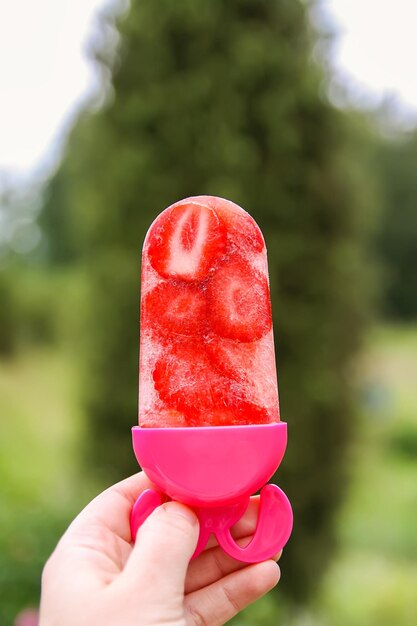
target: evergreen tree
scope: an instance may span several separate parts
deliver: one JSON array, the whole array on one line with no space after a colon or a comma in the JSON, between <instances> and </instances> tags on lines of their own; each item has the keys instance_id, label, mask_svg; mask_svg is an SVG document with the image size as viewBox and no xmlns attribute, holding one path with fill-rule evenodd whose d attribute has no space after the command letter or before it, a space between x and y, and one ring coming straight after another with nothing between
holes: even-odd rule
<instances>
[{"instance_id":1,"label":"evergreen tree","mask_svg":"<svg viewBox=\"0 0 417 626\"><path fill-rule=\"evenodd\" d=\"M303 597L317 583L332 550L332 516L344 492L347 451L354 427L351 366L364 328L363 268L362 243L364 204L359 163L348 146L349 122L323 98L324 75L312 59L314 40L304 3L294 0L133 0L129 13L117 23L121 38L117 55L110 63L113 85L106 105L100 112L84 114L70 136L68 152L50 187L50 195L44 217L54 253L54 228L70 237L65 249L88 269L91 288L85 393L89 430L89 451L93 464L117 479L136 469L130 448L129 430L136 420L139 261L140 249L146 230L159 211L182 197L204 194L223 196L239 203L255 217L265 234L269 254L282 416L289 425L289 447L277 479L292 500L295 517L294 534L283 556L285 576L281 589L293 597ZM106 27L96 53L104 68L112 55Z\"/></svg>"},{"instance_id":2,"label":"evergreen tree","mask_svg":"<svg viewBox=\"0 0 417 626\"><path fill-rule=\"evenodd\" d=\"M380 139L376 142L375 161L375 168L380 177L381 192L380 196L382 208L380 221L376 239L377 253L382 265L385 279L385 288L382 295L383 312L392 318L408 320L417 318L417 180L416 172L417 162L417 130L409 135L389 140Z\"/></svg>"},{"instance_id":3,"label":"evergreen tree","mask_svg":"<svg viewBox=\"0 0 417 626\"><path fill-rule=\"evenodd\" d=\"M0 359L11 356L16 352L17 336L17 325L15 321L17 309L15 300L16 300L11 279L1 267L0 270L0 355Z\"/></svg>"}]
</instances>

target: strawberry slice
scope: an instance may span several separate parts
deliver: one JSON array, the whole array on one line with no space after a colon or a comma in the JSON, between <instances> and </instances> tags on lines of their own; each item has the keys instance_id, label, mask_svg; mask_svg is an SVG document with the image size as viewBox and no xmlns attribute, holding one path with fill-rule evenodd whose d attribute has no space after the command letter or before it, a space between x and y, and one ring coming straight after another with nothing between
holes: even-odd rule
<instances>
[{"instance_id":1,"label":"strawberry slice","mask_svg":"<svg viewBox=\"0 0 417 626\"><path fill-rule=\"evenodd\" d=\"M200 281L204 279L212 267L223 256L226 246L226 229L223 223L212 209L207 206L186 200L169 207L161 214L154 223L148 235L148 254L152 266L163 277L181 279L187 281Z\"/></svg>"},{"instance_id":2,"label":"strawberry slice","mask_svg":"<svg viewBox=\"0 0 417 626\"><path fill-rule=\"evenodd\" d=\"M234 421L229 425L244 425L268 423L275 421L263 405L248 401L242 398L239 393L229 397L228 407L229 411L233 416Z\"/></svg>"},{"instance_id":3,"label":"strawberry slice","mask_svg":"<svg viewBox=\"0 0 417 626\"><path fill-rule=\"evenodd\" d=\"M144 327L149 327L158 332L159 335L169 337L173 334L189 336L202 334L206 321L206 293L197 285L176 281L167 281L159 284L144 297L142 304L141 318L144 322Z\"/></svg>"},{"instance_id":4,"label":"strawberry slice","mask_svg":"<svg viewBox=\"0 0 417 626\"><path fill-rule=\"evenodd\" d=\"M173 411L173 415L183 414L188 426L214 426L265 423L277 420L276 412L265 406L262 399L255 398L253 393L247 399L247 390L244 385L228 379L220 374L212 364L203 347L197 342L180 342L173 345L158 359L153 372L154 386L166 408L164 416L169 415L169 411ZM173 419L172 427L178 425L177 419Z\"/></svg>"},{"instance_id":5,"label":"strawberry slice","mask_svg":"<svg viewBox=\"0 0 417 626\"><path fill-rule=\"evenodd\" d=\"M229 401L230 406L219 409L214 408L210 411L208 411L198 417L192 417L189 421L188 426L223 426L246 425L254 424L269 423L273 421L266 410L261 406L235 398L231 397Z\"/></svg>"},{"instance_id":6,"label":"strawberry slice","mask_svg":"<svg viewBox=\"0 0 417 626\"><path fill-rule=\"evenodd\" d=\"M272 321L268 282L266 278L257 272L239 256L232 257L216 271L207 286L209 321L212 330L222 337L237 340L243 342L251 342L260 339L271 329Z\"/></svg>"},{"instance_id":7,"label":"strawberry slice","mask_svg":"<svg viewBox=\"0 0 417 626\"><path fill-rule=\"evenodd\" d=\"M204 344L208 354L212 362L221 373L227 377L237 381L245 381L254 377L258 372L263 375L263 368L264 364L269 367L274 361L274 355L271 340L266 341L244 342L223 338L214 333L210 333L204 336Z\"/></svg>"},{"instance_id":8,"label":"strawberry slice","mask_svg":"<svg viewBox=\"0 0 417 626\"><path fill-rule=\"evenodd\" d=\"M227 377L237 381L242 381L247 380L248 373L252 374L257 364L257 350L258 342L253 342L245 343L235 340L226 339L221 337L214 333L210 333L204 337L204 345L211 360L218 370Z\"/></svg>"},{"instance_id":9,"label":"strawberry slice","mask_svg":"<svg viewBox=\"0 0 417 626\"><path fill-rule=\"evenodd\" d=\"M251 215L235 203L225 199L213 196L198 196L192 199L213 209L226 226L228 237L229 246L242 251L251 249L261 253L265 248L265 242L261 230Z\"/></svg>"},{"instance_id":10,"label":"strawberry slice","mask_svg":"<svg viewBox=\"0 0 417 626\"><path fill-rule=\"evenodd\" d=\"M213 334L205 337L205 346L212 362L218 370L232 381L239 383L239 397L245 398L248 407L257 407L255 412L259 415L259 407L265 408L272 421L279 421L278 395L273 338L271 332L258 341L247 343L226 339ZM239 402L239 410L244 410L245 404Z\"/></svg>"},{"instance_id":11,"label":"strawberry slice","mask_svg":"<svg viewBox=\"0 0 417 626\"><path fill-rule=\"evenodd\" d=\"M224 385L224 378L216 371L205 352L204 347L198 342L187 341L174 344L157 360L153 373L154 386L158 393L160 398L168 407L184 413L187 419L200 422L202 417L217 407L222 407L220 391Z\"/></svg>"}]
</instances>

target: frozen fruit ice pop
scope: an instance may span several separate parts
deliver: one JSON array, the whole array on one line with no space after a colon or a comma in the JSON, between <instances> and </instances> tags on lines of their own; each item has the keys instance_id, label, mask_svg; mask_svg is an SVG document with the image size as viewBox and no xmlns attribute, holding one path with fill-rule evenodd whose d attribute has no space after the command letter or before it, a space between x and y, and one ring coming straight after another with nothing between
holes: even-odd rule
<instances>
[{"instance_id":1,"label":"frozen fruit ice pop","mask_svg":"<svg viewBox=\"0 0 417 626\"><path fill-rule=\"evenodd\" d=\"M261 231L251 216L236 204L224 199L208 196L200 196L185 199L170 206L158 216L151 226L145 239L142 258L142 277L139 394L139 423L143 427L215 426L259 424L279 421L279 410L266 249Z\"/></svg>"}]
</instances>

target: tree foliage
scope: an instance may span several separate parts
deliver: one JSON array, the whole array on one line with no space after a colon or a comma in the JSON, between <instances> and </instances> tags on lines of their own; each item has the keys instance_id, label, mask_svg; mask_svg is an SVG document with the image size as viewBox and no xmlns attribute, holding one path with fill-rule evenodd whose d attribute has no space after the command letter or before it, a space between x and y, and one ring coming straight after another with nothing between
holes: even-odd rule
<instances>
[{"instance_id":1,"label":"tree foliage","mask_svg":"<svg viewBox=\"0 0 417 626\"><path fill-rule=\"evenodd\" d=\"M15 320L17 310L15 293L10 278L3 269L0 269L0 358L9 357L15 353L17 341L17 332Z\"/></svg>"},{"instance_id":2,"label":"tree foliage","mask_svg":"<svg viewBox=\"0 0 417 626\"><path fill-rule=\"evenodd\" d=\"M376 239L377 252L385 275L385 288L382 295L383 312L395 319L417 319L417 177L416 173L417 163L417 132L415 131L408 136L387 140L380 139L375 144L375 171L379 174L380 182L381 217Z\"/></svg>"},{"instance_id":3,"label":"tree foliage","mask_svg":"<svg viewBox=\"0 0 417 626\"><path fill-rule=\"evenodd\" d=\"M139 251L147 227L162 209L182 197L201 194L220 195L239 203L253 215L263 229L269 252L282 416L289 424L289 448L277 477L293 503L296 529L284 555L285 579L281 588L291 597L303 597L318 581L332 550L332 518L345 488L346 454L354 429L354 416L351 366L364 328L365 315L363 238L367 196L359 161L352 148L350 121L327 102L323 95L325 75L312 59L314 37L303 2L295 0L144 0L132 2L128 15L117 22L121 40L115 59L107 35L112 16L103 17L102 39L95 52L105 70L111 56L112 88L105 107L98 112L85 112L73 129L62 165L52 180L43 219L50 236L50 250L57 260L81 263L90 274L90 320L86 333L86 360L85 397L89 428L89 454L93 465L118 479L135 469L128 433L136 418Z\"/></svg>"}]
</instances>

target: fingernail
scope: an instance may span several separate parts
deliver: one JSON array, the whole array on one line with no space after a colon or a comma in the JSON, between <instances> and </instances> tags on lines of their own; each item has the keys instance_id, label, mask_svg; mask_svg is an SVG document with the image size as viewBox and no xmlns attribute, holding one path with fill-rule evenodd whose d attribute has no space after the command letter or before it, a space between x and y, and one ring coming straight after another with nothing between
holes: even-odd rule
<instances>
[{"instance_id":1,"label":"fingernail","mask_svg":"<svg viewBox=\"0 0 417 626\"><path fill-rule=\"evenodd\" d=\"M191 509L184 505L176 502L168 502L165 506L169 511L186 519L193 525L195 525L198 523L198 519L195 513Z\"/></svg>"}]
</instances>

